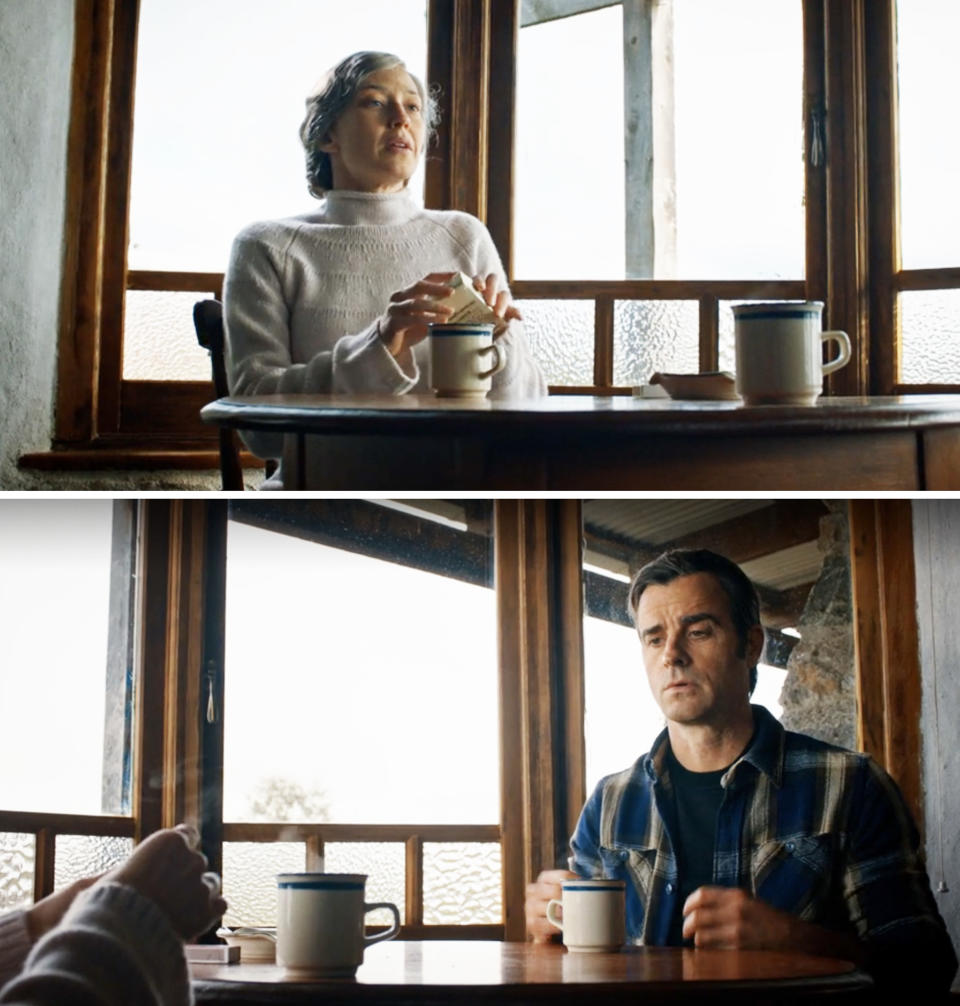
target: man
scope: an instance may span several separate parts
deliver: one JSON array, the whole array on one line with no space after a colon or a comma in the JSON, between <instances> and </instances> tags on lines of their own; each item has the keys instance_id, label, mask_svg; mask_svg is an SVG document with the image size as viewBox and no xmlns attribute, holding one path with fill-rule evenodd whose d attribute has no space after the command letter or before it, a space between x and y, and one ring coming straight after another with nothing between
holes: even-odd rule
<instances>
[{"instance_id":1,"label":"man","mask_svg":"<svg viewBox=\"0 0 960 1006\"><path fill-rule=\"evenodd\" d=\"M932 895L922 861L917 831L895 783L868 758L786 730L763 708L749 704L764 639L755 589L739 566L707 550L675 550L642 567L628 593L650 688L668 723L648 754L624 771L601 780L583 810L571 842L573 871L547 870L527 889L526 920L534 941L548 940L557 932L545 919L546 901L561 897L559 883L570 876L625 878L628 939L648 945L788 949L852 959L885 982L902 974L913 989L947 990L958 962Z\"/></svg>"}]
</instances>

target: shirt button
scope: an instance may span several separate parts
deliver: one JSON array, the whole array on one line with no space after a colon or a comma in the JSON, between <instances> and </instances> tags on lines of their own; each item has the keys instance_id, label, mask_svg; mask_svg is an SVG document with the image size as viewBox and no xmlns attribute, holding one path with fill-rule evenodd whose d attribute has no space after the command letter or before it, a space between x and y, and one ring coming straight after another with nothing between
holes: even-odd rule
<instances>
[{"instance_id":1,"label":"shirt button","mask_svg":"<svg viewBox=\"0 0 960 1006\"><path fill-rule=\"evenodd\" d=\"M788 852L793 853L797 847L793 841L788 841L785 847Z\"/></svg>"},{"instance_id":2,"label":"shirt button","mask_svg":"<svg viewBox=\"0 0 960 1006\"><path fill-rule=\"evenodd\" d=\"M627 861L629 857L629 851L624 849L625 850L621 850L619 854L622 861Z\"/></svg>"},{"instance_id":3,"label":"shirt button","mask_svg":"<svg viewBox=\"0 0 960 1006\"><path fill-rule=\"evenodd\" d=\"M665 889L667 894L673 894L675 889L673 882L667 882Z\"/></svg>"}]
</instances>

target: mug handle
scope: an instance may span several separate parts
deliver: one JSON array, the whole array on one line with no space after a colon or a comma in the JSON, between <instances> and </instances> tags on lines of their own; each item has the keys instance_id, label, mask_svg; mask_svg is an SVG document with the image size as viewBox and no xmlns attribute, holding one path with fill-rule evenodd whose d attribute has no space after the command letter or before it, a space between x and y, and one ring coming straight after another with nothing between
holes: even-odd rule
<instances>
[{"instance_id":1,"label":"mug handle","mask_svg":"<svg viewBox=\"0 0 960 1006\"><path fill-rule=\"evenodd\" d=\"M482 379L486 379L503 370L506 364L506 352L503 347L494 343L489 346L481 348L477 352L480 354L485 354L493 352L496 356L496 362L493 368L487 371L481 372L478 376Z\"/></svg>"},{"instance_id":2,"label":"mug handle","mask_svg":"<svg viewBox=\"0 0 960 1006\"><path fill-rule=\"evenodd\" d=\"M562 919L556 914L555 907L562 910L562 901L557 899L552 899L548 902L545 915L547 919L553 926L562 931L563 927Z\"/></svg>"},{"instance_id":3,"label":"mug handle","mask_svg":"<svg viewBox=\"0 0 960 1006\"><path fill-rule=\"evenodd\" d=\"M364 947L377 942L394 938L398 933L400 926L399 912L395 904L383 902L385 903L364 903L364 915L376 909L383 908L387 909L392 913L394 920L393 924L389 929L371 936L364 935Z\"/></svg>"},{"instance_id":4,"label":"mug handle","mask_svg":"<svg viewBox=\"0 0 960 1006\"><path fill-rule=\"evenodd\" d=\"M824 376L841 368L849 362L851 355L851 344L847 333L843 331L825 331L820 334L821 343L833 340L838 343L840 351L837 357L822 365L821 369Z\"/></svg>"}]
</instances>

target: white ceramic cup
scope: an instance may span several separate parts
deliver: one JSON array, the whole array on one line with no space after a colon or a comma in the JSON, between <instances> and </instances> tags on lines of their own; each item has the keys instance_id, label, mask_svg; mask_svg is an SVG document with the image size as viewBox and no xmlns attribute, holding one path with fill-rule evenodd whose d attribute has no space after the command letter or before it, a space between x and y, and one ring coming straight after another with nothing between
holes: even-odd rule
<instances>
[{"instance_id":1,"label":"white ceramic cup","mask_svg":"<svg viewBox=\"0 0 960 1006\"><path fill-rule=\"evenodd\" d=\"M564 944L570 952L609 952L619 950L625 942L625 881L612 879L571 879L561 882L562 900L552 899L547 903L546 916L549 922L562 931ZM557 913L562 909L562 917Z\"/></svg>"},{"instance_id":2,"label":"white ceramic cup","mask_svg":"<svg viewBox=\"0 0 960 1006\"><path fill-rule=\"evenodd\" d=\"M812 405L822 391L823 376L843 367L850 359L851 347L848 335L842 331L821 331L822 301L741 304L732 308L735 320L736 390L746 405L778 404ZM832 340L839 344L839 353L827 363L822 362L822 343Z\"/></svg>"},{"instance_id":3,"label":"white ceramic cup","mask_svg":"<svg viewBox=\"0 0 960 1006\"><path fill-rule=\"evenodd\" d=\"M277 876L278 889L277 962L291 972L300 972L325 977L351 977L362 962L365 947L373 943L394 938L398 933L400 920L397 907L391 903L364 903L365 874L286 873ZM364 916L376 908L387 908L394 916L394 924L383 932L367 937L364 928Z\"/></svg>"},{"instance_id":4,"label":"white ceramic cup","mask_svg":"<svg viewBox=\"0 0 960 1006\"><path fill-rule=\"evenodd\" d=\"M482 323L470 324L448 324L430 324L430 348L431 386L439 397L468 398L484 398L490 390L492 376L502 370L506 364L506 353L504 347L493 340L494 325Z\"/></svg>"}]
</instances>

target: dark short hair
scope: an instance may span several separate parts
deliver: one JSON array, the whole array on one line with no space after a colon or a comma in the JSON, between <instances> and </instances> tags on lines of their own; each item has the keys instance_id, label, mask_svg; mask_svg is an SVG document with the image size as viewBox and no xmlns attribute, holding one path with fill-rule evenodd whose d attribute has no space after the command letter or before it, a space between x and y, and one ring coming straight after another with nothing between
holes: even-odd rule
<instances>
[{"instance_id":1,"label":"dark short hair","mask_svg":"<svg viewBox=\"0 0 960 1006\"><path fill-rule=\"evenodd\" d=\"M397 56L389 53L370 51L361 51L346 57L328 72L314 91L306 100L306 114L300 128L300 136L305 152L308 189L315 197L322 197L325 192L333 187L332 168L329 154L319 149L319 145L327 142L331 128L350 104L365 78L376 71L400 66L406 69L405 63ZM410 73L422 101L425 131L425 142L429 142L435 130L438 118L438 107L436 99L417 76Z\"/></svg>"},{"instance_id":2,"label":"dark short hair","mask_svg":"<svg viewBox=\"0 0 960 1006\"><path fill-rule=\"evenodd\" d=\"M628 607L634 622L641 597L645 589L652 584L665 585L680 577L700 573L707 573L715 577L727 596L730 604L730 613L741 651L741 655L745 654L749 629L760 623L759 600L755 586L738 565L724 556L706 549L672 549L665 552L642 567L631 581L628 597ZM750 670L749 694L753 694L757 681L757 668L755 664Z\"/></svg>"}]
</instances>

